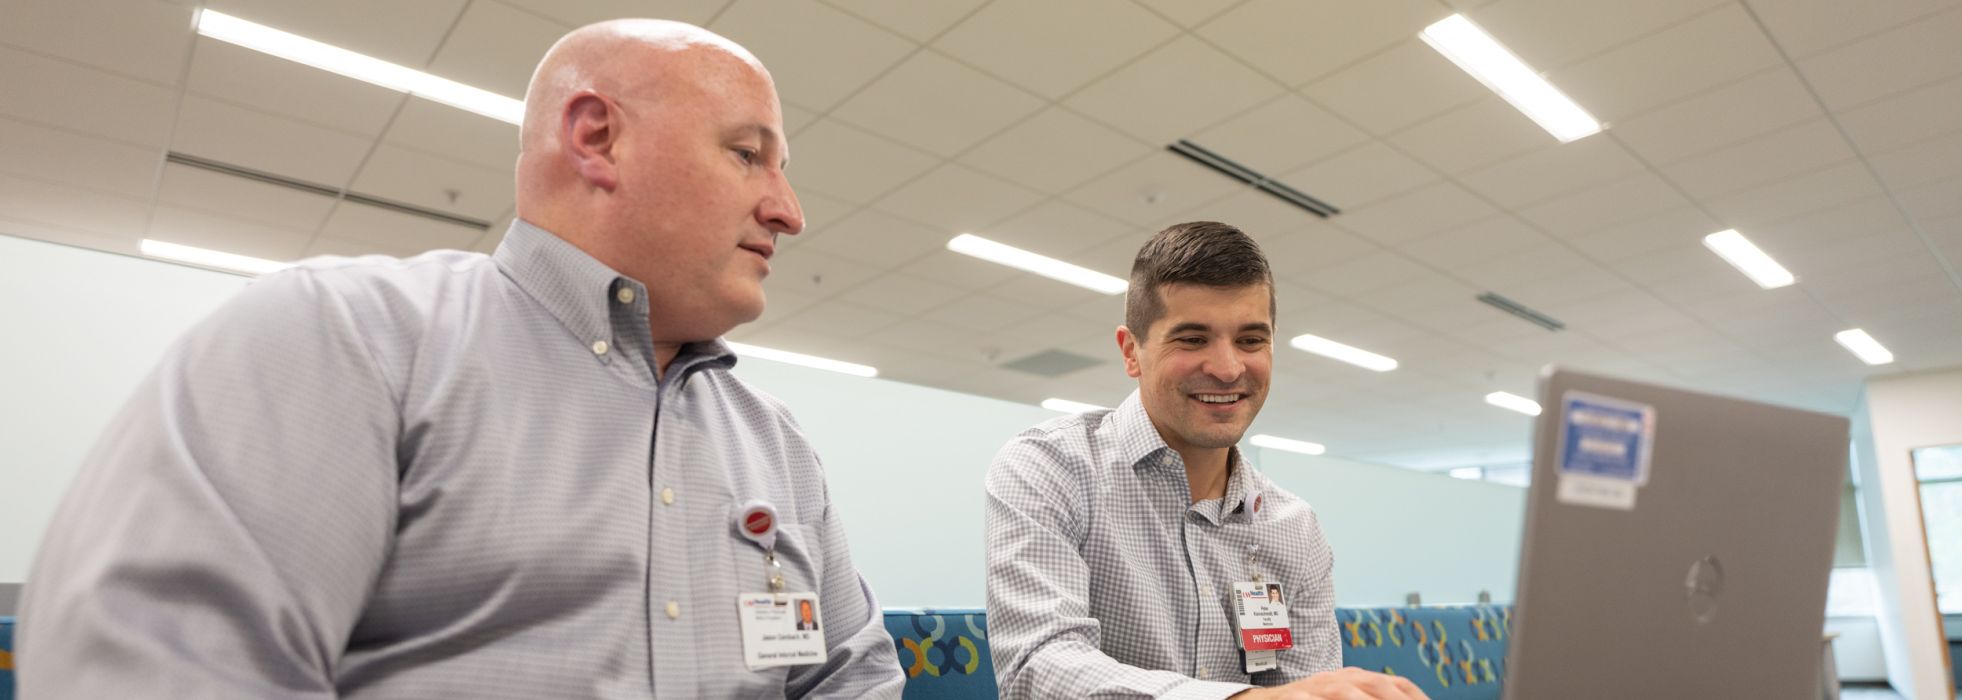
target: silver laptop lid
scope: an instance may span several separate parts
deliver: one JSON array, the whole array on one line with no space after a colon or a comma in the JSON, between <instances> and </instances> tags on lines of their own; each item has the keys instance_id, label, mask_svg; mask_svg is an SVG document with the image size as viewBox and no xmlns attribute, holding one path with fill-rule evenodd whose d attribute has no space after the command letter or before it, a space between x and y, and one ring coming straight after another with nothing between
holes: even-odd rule
<instances>
[{"instance_id":1,"label":"silver laptop lid","mask_svg":"<svg viewBox=\"0 0 1962 700\"><path fill-rule=\"evenodd\" d=\"M1816 698L1825 598L1848 448L1848 422L1845 418L1550 368L1542 373L1534 453L1505 691L1508 700L1751 698Z\"/></svg>"}]
</instances>

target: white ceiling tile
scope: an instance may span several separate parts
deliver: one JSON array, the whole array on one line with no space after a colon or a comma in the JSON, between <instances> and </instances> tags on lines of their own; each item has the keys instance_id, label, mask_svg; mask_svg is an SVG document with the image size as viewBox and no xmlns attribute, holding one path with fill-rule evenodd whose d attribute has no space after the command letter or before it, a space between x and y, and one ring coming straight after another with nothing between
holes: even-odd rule
<instances>
[{"instance_id":1,"label":"white ceiling tile","mask_svg":"<svg viewBox=\"0 0 1962 700\"><path fill-rule=\"evenodd\" d=\"M871 205L875 208L935 227L947 237L960 233L978 231L1034 204L1043 197L1039 193L986 174L949 163L917 179Z\"/></svg>"},{"instance_id":2,"label":"white ceiling tile","mask_svg":"<svg viewBox=\"0 0 1962 700\"><path fill-rule=\"evenodd\" d=\"M769 68L783 101L818 111L827 111L915 51L918 44L834 8L813 2L776 2L772 0L736 0L707 27L748 48Z\"/></svg>"},{"instance_id":3,"label":"white ceiling tile","mask_svg":"<svg viewBox=\"0 0 1962 700\"><path fill-rule=\"evenodd\" d=\"M1795 73L1787 67L1779 66L1681 101L1616 121L1610 134L1652 163L1667 164L1823 115L1822 110Z\"/></svg>"},{"instance_id":4,"label":"white ceiling tile","mask_svg":"<svg viewBox=\"0 0 1962 700\"><path fill-rule=\"evenodd\" d=\"M799 244L798 252L814 251L883 268L891 268L943 247L952 234L871 209L862 209Z\"/></svg>"},{"instance_id":5,"label":"white ceiling tile","mask_svg":"<svg viewBox=\"0 0 1962 700\"><path fill-rule=\"evenodd\" d=\"M1846 202L1830 208L1750 226L1742 231L1768 250L1807 249L1848 239L1908 229L1908 223L1892 200L1883 194L1874 193L1864 198Z\"/></svg>"},{"instance_id":6,"label":"white ceiling tile","mask_svg":"<svg viewBox=\"0 0 1962 700\"><path fill-rule=\"evenodd\" d=\"M1565 68L1553 71L1548 78L1600 120L1613 122L1696 94L1782 63L1782 59L1741 6L1732 4Z\"/></svg>"},{"instance_id":7,"label":"white ceiling tile","mask_svg":"<svg viewBox=\"0 0 1962 700\"><path fill-rule=\"evenodd\" d=\"M1592 232L1564 238L1565 242L1591 259L1604 262L1618 261L1666 249L1676 249L1690 245L1699 245L1704 236L1721 229L1717 222L1699 209L1691 206L1682 206L1639 221L1611 226Z\"/></svg>"},{"instance_id":8,"label":"white ceiling tile","mask_svg":"<svg viewBox=\"0 0 1962 700\"><path fill-rule=\"evenodd\" d=\"M857 285L881 273L881 269L870 263L814 250L810 245L801 245L796 249L780 253L771 259L771 273L765 280L764 287L767 295L798 299L814 300L828 298Z\"/></svg>"},{"instance_id":9,"label":"white ceiling tile","mask_svg":"<svg viewBox=\"0 0 1962 700\"><path fill-rule=\"evenodd\" d=\"M294 261L303 257L312 238L311 226L319 224L318 220L292 222L310 227L298 230L247 221L234 217L159 204L153 215L145 237L179 244L276 261Z\"/></svg>"},{"instance_id":10,"label":"white ceiling tile","mask_svg":"<svg viewBox=\"0 0 1962 700\"><path fill-rule=\"evenodd\" d=\"M0 24L0 42L164 85L177 85L193 30L193 6L120 0L20 0L8 3L5 22Z\"/></svg>"},{"instance_id":11,"label":"white ceiling tile","mask_svg":"<svg viewBox=\"0 0 1962 700\"><path fill-rule=\"evenodd\" d=\"M23 220L0 214L0 235L42 241L124 255L140 255L140 234L115 235L65 227L47 223Z\"/></svg>"},{"instance_id":12,"label":"white ceiling tile","mask_svg":"<svg viewBox=\"0 0 1962 700\"><path fill-rule=\"evenodd\" d=\"M835 120L824 119L800 133L789 178L798 190L810 190L856 204L866 203L919 175L939 162L930 154L883 139Z\"/></svg>"},{"instance_id":13,"label":"white ceiling tile","mask_svg":"<svg viewBox=\"0 0 1962 700\"><path fill-rule=\"evenodd\" d=\"M713 16L728 4L727 0L663 0L656 6L651 6L643 0L495 0L535 14L567 27L576 27L609 19L643 17L675 20L705 26Z\"/></svg>"},{"instance_id":14,"label":"white ceiling tile","mask_svg":"<svg viewBox=\"0 0 1962 700\"><path fill-rule=\"evenodd\" d=\"M779 237L778 249L793 248L804 240L809 240L819 233L843 220L847 215L859 208L858 206L835 198L809 191L797 191L796 196L806 224L799 234Z\"/></svg>"},{"instance_id":15,"label":"white ceiling tile","mask_svg":"<svg viewBox=\"0 0 1962 700\"><path fill-rule=\"evenodd\" d=\"M1481 288L1487 289L1529 283L1571 270L1588 269L1592 264L1564 246L1550 243L1523 249L1504 256L1475 263L1447 267L1453 275Z\"/></svg>"},{"instance_id":16,"label":"white ceiling tile","mask_svg":"<svg viewBox=\"0 0 1962 700\"><path fill-rule=\"evenodd\" d=\"M310 232L318 228L335 204L336 198L316 193L296 190L239 177L175 164L166 164L155 195L159 204L216 213L268 226Z\"/></svg>"},{"instance_id":17,"label":"white ceiling tile","mask_svg":"<svg viewBox=\"0 0 1962 700\"><path fill-rule=\"evenodd\" d=\"M1091 121L1060 107L1052 107L969 150L959 158L962 163L1046 192L1061 192L1158 148Z\"/></svg>"},{"instance_id":18,"label":"white ceiling tile","mask_svg":"<svg viewBox=\"0 0 1962 700\"><path fill-rule=\"evenodd\" d=\"M1879 185L1862 163L1853 162L1820 170L1741 192L1707 200L1707 207L1731 227L1744 227L1826 209L1879 192Z\"/></svg>"},{"instance_id":19,"label":"white ceiling tile","mask_svg":"<svg viewBox=\"0 0 1962 700\"><path fill-rule=\"evenodd\" d=\"M1520 210L1519 215L1550 234L1559 237L1568 237L1654 216L1659 213L1688 205L1689 201L1667 183L1649 172L1639 172L1631 176L1575 194L1560 197Z\"/></svg>"},{"instance_id":20,"label":"white ceiling tile","mask_svg":"<svg viewBox=\"0 0 1962 700\"><path fill-rule=\"evenodd\" d=\"M1051 99L1061 98L1089 81L1124 64L1179 33L1179 28L1129 0L1089 0L1059 5L1041 0L996 0L936 40L935 47L960 60Z\"/></svg>"},{"instance_id":21,"label":"white ceiling tile","mask_svg":"<svg viewBox=\"0 0 1962 700\"><path fill-rule=\"evenodd\" d=\"M1041 108L1042 101L1013 86L948 59L935 52L919 52L831 111L831 117L939 155L951 156L970 147Z\"/></svg>"},{"instance_id":22,"label":"white ceiling tile","mask_svg":"<svg viewBox=\"0 0 1962 700\"><path fill-rule=\"evenodd\" d=\"M1405 283L1437 276L1437 272L1400 254L1385 251L1371 254L1330 266L1310 269L1287 279L1292 282L1305 286L1313 290L1338 296L1354 296Z\"/></svg>"},{"instance_id":23,"label":"white ceiling tile","mask_svg":"<svg viewBox=\"0 0 1962 700\"><path fill-rule=\"evenodd\" d=\"M1051 257L1075 259L1078 254L1118 238L1129 239L1133 248L1142 243L1146 234L1140 231L1135 237L1125 235L1138 230L1134 227L1093 211L1062 200L1051 200L1008 219L986 227L948 233L946 237L951 238L953 233L968 232L996 241ZM1129 261L1128 257L1119 265L1092 265L1093 269L1121 277L1129 271Z\"/></svg>"},{"instance_id":24,"label":"white ceiling tile","mask_svg":"<svg viewBox=\"0 0 1962 700\"><path fill-rule=\"evenodd\" d=\"M1472 303L1479 290L1456 280L1443 276L1430 276L1378 290L1353 298L1353 303L1373 311L1403 319L1407 314L1423 312L1445 306L1456 306L1468 311L1477 307ZM1282 301L1285 305L1289 301L1284 297Z\"/></svg>"},{"instance_id":25,"label":"white ceiling tile","mask_svg":"<svg viewBox=\"0 0 1962 700\"><path fill-rule=\"evenodd\" d=\"M338 75L215 40L200 38L187 81L190 92L246 107L355 134L378 136L406 98L404 94Z\"/></svg>"},{"instance_id":26,"label":"white ceiling tile","mask_svg":"<svg viewBox=\"0 0 1962 700\"><path fill-rule=\"evenodd\" d=\"M1468 187L1507 207L1519 207L1547 200L1558 195L1576 192L1625 177L1642 169L1642 165L1614 140L1598 136L1537 151L1466 174L1461 180Z\"/></svg>"},{"instance_id":27,"label":"white ceiling tile","mask_svg":"<svg viewBox=\"0 0 1962 700\"><path fill-rule=\"evenodd\" d=\"M1439 179L1437 174L1418 162L1379 142L1371 142L1357 148L1344 152L1278 178L1293 187L1341 209L1359 207L1395 194L1412 190Z\"/></svg>"},{"instance_id":28,"label":"white ceiling tile","mask_svg":"<svg viewBox=\"0 0 1962 700\"><path fill-rule=\"evenodd\" d=\"M1529 151L1556 146L1558 142L1508 103L1496 97L1488 97L1411 126L1388 137L1389 141L1418 159L1448 174L1458 174L1524 154Z\"/></svg>"},{"instance_id":29,"label":"white ceiling tile","mask_svg":"<svg viewBox=\"0 0 1962 700\"><path fill-rule=\"evenodd\" d=\"M1962 73L1962 43L1954 39L1962 30L1962 5L1952 10L1930 16L1799 61L1798 66L1828 107L1837 111Z\"/></svg>"},{"instance_id":30,"label":"white ceiling tile","mask_svg":"<svg viewBox=\"0 0 1962 700\"><path fill-rule=\"evenodd\" d=\"M908 381L926 382L932 385L987 369L990 364L976 346L985 332L976 327L943 321L939 314L905 320L865 337L870 344L903 351L902 356L889 359L880 358L881 376ZM935 359L939 363L925 366L904 361L907 357ZM898 365L910 365L910 371L900 371ZM890 373L887 365L894 365Z\"/></svg>"},{"instance_id":31,"label":"white ceiling tile","mask_svg":"<svg viewBox=\"0 0 1962 700\"><path fill-rule=\"evenodd\" d=\"M1321 105L1378 135L1390 134L1429 118L1467 105L1490 95L1486 88L1425 43L1413 37L1389 49L1353 64L1302 88L1303 93Z\"/></svg>"},{"instance_id":32,"label":"white ceiling tile","mask_svg":"<svg viewBox=\"0 0 1962 700\"><path fill-rule=\"evenodd\" d=\"M1934 281L1937 288L1945 288L1946 274L1941 265L1922 249L1852 264L1837 265L1829 268L1811 271L1802 282L1807 289L1828 300L1869 292L1877 289L1920 281Z\"/></svg>"},{"instance_id":33,"label":"white ceiling tile","mask_svg":"<svg viewBox=\"0 0 1962 700\"><path fill-rule=\"evenodd\" d=\"M513 174L510 169L496 170L459 162L389 144L381 144L370 156L349 186L352 191L441 212L487 221L496 218L514 203Z\"/></svg>"},{"instance_id":34,"label":"white ceiling tile","mask_svg":"<svg viewBox=\"0 0 1962 700\"><path fill-rule=\"evenodd\" d=\"M1549 243L1548 238L1510 215L1501 215L1397 244L1395 249L1416 260L1440 268L1481 262Z\"/></svg>"},{"instance_id":35,"label":"white ceiling tile","mask_svg":"<svg viewBox=\"0 0 1962 700\"><path fill-rule=\"evenodd\" d=\"M1332 221L1335 225L1386 246L1392 246L1447 229L1465 225L1497 214L1498 210L1458 185L1446 182L1441 182L1346 212Z\"/></svg>"},{"instance_id":36,"label":"white ceiling tile","mask_svg":"<svg viewBox=\"0 0 1962 700\"><path fill-rule=\"evenodd\" d=\"M1355 234L1330 226L1311 226L1301 231L1280 236L1265 237L1260 244L1278 278L1291 280L1308 274L1312 271L1353 261L1383 252L1382 247Z\"/></svg>"},{"instance_id":37,"label":"white ceiling tile","mask_svg":"<svg viewBox=\"0 0 1962 700\"><path fill-rule=\"evenodd\" d=\"M1240 4L1243 0L1137 0L1142 5L1148 7L1175 22L1188 29L1198 27L1233 6Z\"/></svg>"},{"instance_id":38,"label":"white ceiling tile","mask_svg":"<svg viewBox=\"0 0 1962 700\"><path fill-rule=\"evenodd\" d=\"M1957 6L1955 0L1893 0L1881 3L1850 3L1837 0L1752 0L1751 7L1783 48L1793 57L1803 57L1877 33L1923 16Z\"/></svg>"},{"instance_id":39,"label":"white ceiling tile","mask_svg":"<svg viewBox=\"0 0 1962 700\"><path fill-rule=\"evenodd\" d=\"M1164 151L1158 152L1090 181L1063 196L1070 201L1132 224L1149 224L1228 194L1244 185L1205 167Z\"/></svg>"},{"instance_id":40,"label":"white ceiling tile","mask_svg":"<svg viewBox=\"0 0 1962 700\"><path fill-rule=\"evenodd\" d=\"M1826 119L1818 119L1659 168L1663 174L1692 197L1709 198L1773 182L1853 159L1855 154L1835 126Z\"/></svg>"},{"instance_id":41,"label":"white ceiling tile","mask_svg":"<svg viewBox=\"0 0 1962 700\"><path fill-rule=\"evenodd\" d=\"M473 2L467 6L426 70L433 74L515 99L523 99L533 71L548 49L570 29L566 25L496 2Z\"/></svg>"},{"instance_id":42,"label":"white ceiling tile","mask_svg":"<svg viewBox=\"0 0 1962 700\"><path fill-rule=\"evenodd\" d=\"M783 328L816 332L843 338L850 338L866 336L897 324L904 319L904 315L845 302L834 298L814 305L799 313L790 316L776 325Z\"/></svg>"},{"instance_id":43,"label":"white ceiling tile","mask_svg":"<svg viewBox=\"0 0 1962 700\"><path fill-rule=\"evenodd\" d=\"M1245 188L1226 196L1177 213L1166 220L1165 225L1193 221L1217 221L1236 226L1260 243L1277 237L1293 235L1306 228L1325 225L1322 218L1293 204L1261 190ZM1161 230L1165 226L1155 226L1149 233Z\"/></svg>"},{"instance_id":44,"label":"white ceiling tile","mask_svg":"<svg viewBox=\"0 0 1962 700\"><path fill-rule=\"evenodd\" d=\"M910 274L923 277L972 291L993 287L1024 273L1011 268L947 250L938 250L909 262L900 269Z\"/></svg>"},{"instance_id":45,"label":"white ceiling tile","mask_svg":"<svg viewBox=\"0 0 1962 700\"><path fill-rule=\"evenodd\" d=\"M939 2L916 2L909 0L824 0L828 4L919 42L927 42L967 17L987 0L946 0Z\"/></svg>"},{"instance_id":46,"label":"white ceiling tile","mask_svg":"<svg viewBox=\"0 0 1962 700\"><path fill-rule=\"evenodd\" d=\"M344 250L330 250L323 242L329 239L366 246L361 252L406 257L437 249L461 250L470 247L482 233L481 229L437 221L417 216L350 202L343 202L330 214L308 254L313 255L327 254L348 255Z\"/></svg>"},{"instance_id":47,"label":"white ceiling tile","mask_svg":"<svg viewBox=\"0 0 1962 700\"><path fill-rule=\"evenodd\" d=\"M162 148L138 146L85 136L19 121L0 119L0 172L63 184L95 189L134 198L147 198L154 192L158 169L163 158Z\"/></svg>"},{"instance_id":48,"label":"white ceiling tile","mask_svg":"<svg viewBox=\"0 0 1962 700\"><path fill-rule=\"evenodd\" d=\"M0 72L0 93L8 97L0 102L0 115L76 131L132 144L162 146L167 142L175 116L176 98L174 91L156 85L0 46L0 64L8 67Z\"/></svg>"},{"instance_id":49,"label":"white ceiling tile","mask_svg":"<svg viewBox=\"0 0 1962 700\"><path fill-rule=\"evenodd\" d=\"M933 309L924 315L925 319L950 327L962 329L963 333L971 335L976 332L990 332L1043 315L1047 310L1042 306L1027 304L982 294L963 294L958 299Z\"/></svg>"},{"instance_id":50,"label":"white ceiling tile","mask_svg":"<svg viewBox=\"0 0 1962 700\"><path fill-rule=\"evenodd\" d=\"M1603 267L1590 262L1581 262L1570 268L1546 270L1537 278L1493 286L1490 290L1532 308L1543 309L1555 304L1569 303L1605 297L1634 290L1634 286Z\"/></svg>"},{"instance_id":51,"label":"white ceiling tile","mask_svg":"<svg viewBox=\"0 0 1962 700\"><path fill-rule=\"evenodd\" d=\"M1098 292L1027 273L1017 273L986 289L989 294L1023 303L1043 305L1047 308L1058 308L1070 305L1080 304L1102 295Z\"/></svg>"},{"instance_id":52,"label":"white ceiling tile","mask_svg":"<svg viewBox=\"0 0 1962 700\"><path fill-rule=\"evenodd\" d=\"M1417 0L1338 0L1310 3L1287 0L1255 0L1242 4L1198 27L1199 34L1292 86L1302 85L1419 34L1424 27L1451 14L1450 10L1433 2Z\"/></svg>"},{"instance_id":53,"label":"white ceiling tile","mask_svg":"<svg viewBox=\"0 0 1962 700\"><path fill-rule=\"evenodd\" d=\"M1065 102L1073 109L1151 143L1167 144L1194 134L1215 123L1268 100L1282 92L1282 87L1201 41L1188 36L1169 43L1075 93Z\"/></svg>"},{"instance_id":54,"label":"white ceiling tile","mask_svg":"<svg viewBox=\"0 0 1962 700\"><path fill-rule=\"evenodd\" d=\"M417 69L423 69L435 54L439 44L466 5L466 0L433 0L403 3L392 0L349 0L331 3L298 3L285 0L207 0L206 7L253 22L393 63Z\"/></svg>"},{"instance_id":55,"label":"white ceiling tile","mask_svg":"<svg viewBox=\"0 0 1962 700\"><path fill-rule=\"evenodd\" d=\"M1542 71L1564 66L1641 36L1664 28L1706 11L1724 0L1666 0L1646 2L1626 2L1619 0L1499 0L1467 13L1469 17L1530 65Z\"/></svg>"},{"instance_id":56,"label":"white ceiling tile","mask_svg":"<svg viewBox=\"0 0 1962 700\"><path fill-rule=\"evenodd\" d=\"M1121 278L1128 277L1135 262L1136 254L1155 232L1139 229L1133 234L1128 231L1108 238L1101 243L1068 255L1060 256L1064 261ZM1110 305L1086 301L1082 305L1088 308L1078 310L1104 319L1122 317L1121 307L1115 317L1102 313L1110 309Z\"/></svg>"},{"instance_id":57,"label":"white ceiling tile","mask_svg":"<svg viewBox=\"0 0 1962 700\"><path fill-rule=\"evenodd\" d=\"M509 171L514 169L518 154L518 127L421 99L410 99L395 116L383 138L385 142L490 169Z\"/></svg>"},{"instance_id":58,"label":"white ceiling tile","mask_svg":"<svg viewBox=\"0 0 1962 700\"><path fill-rule=\"evenodd\" d=\"M964 290L919 277L901 273L893 273L879 276L840 294L836 300L909 316L913 316L954 301L967 294Z\"/></svg>"},{"instance_id":59,"label":"white ceiling tile","mask_svg":"<svg viewBox=\"0 0 1962 700\"><path fill-rule=\"evenodd\" d=\"M1863 152L1874 153L1891 150L1955 131L1958 124L1962 124L1962 78L1955 78L1906 93L1882 99L1840 114L1839 121Z\"/></svg>"},{"instance_id":60,"label":"white ceiling tile","mask_svg":"<svg viewBox=\"0 0 1962 700\"><path fill-rule=\"evenodd\" d=\"M0 175L0 214L11 219L117 237L137 238L144 229L149 209L147 201L93 190L4 175Z\"/></svg>"},{"instance_id":61,"label":"white ceiling tile","mask_svg":"<svg viewBox=\"0 0 1962 700\"><path fill-rule=\"evenodd\" d=\"M1291 171L1315 161L1356 146L1370 139L1367 134L1301 97L1290 93L1198 134L1192 140L1211 151L1271 176Z\"/></svg>"},{"instance_id":62,"label":"white ceiling tile","mask_svg":"<svg viewBox=\"0 0 1962 700\"><path fill-rule=\"evenodd\" d=\"M1833 239L1808 245L1792 245L1774 237L1766 236L1758 240L1760 247L1794 273L1801 283L1806 282L1815 272L1865 264L1876 260L1893 259L1917 254L1927 256L1927 247L1919 238L1906 229L1868 234L1849 233Z\"/></svg>"},{"instance_id":63,"label":"white ceiling tile","mask_svg":"<svg viewBox=\"0 0 1962 700\"><path fill-rule=\"evenodd\" d=\"M1962 176L1934 182L1901 191L1896 195L1901 207L1912 218L1918 222L1941 220L1962 213Z\"/></svg>"},{"instance_id":64,"label":"white ceiling tile","mask_svg":"<svg viewBox=\"0 0 1962 700\"><path fill-rule=\"evenodd\" d=\"M818 120L819 115L815 112L792 105L785 104L781 106L784 125L784 133L790 136L793 141L795 136L808 126Z\"/></svg>"},{"instance_id":65,"label":"white ceiling tile","mask_svg":"<svg viewBox=\"0 0 1962 700\"><path fill-rule=\"evenodd\" d=\"M1868 156L1868 160L1888 188L1903 189L1962 175L1962 129L1951 133L1905 147Z\"/></svg>"},{"instance_id":66,"label":"white ceiling tile","mask_svg":"<svg viewBox=\"0 0 1962 700\"><path fill-rule=\"evenodd\" d=\"M764 347L855 362L858 356L844 352L853 345L852 341L836 333L827 333L775 324L763 327L753 323L738 327L727 336L732 340ZM737 357L738 364L747 361Z\"/></svg>"},{"instance_id":67,"label":"white ceiling tile","mask_svg":"<svg viewBox=\"0 0 1962 700\"><path fill-rule=\"evenodd\" d=\"M369 148L372 140L195 96L185 96L181 102L179 123L174 135L171 150L339 189L350 181Z\"/></svg>"}]
</instances>

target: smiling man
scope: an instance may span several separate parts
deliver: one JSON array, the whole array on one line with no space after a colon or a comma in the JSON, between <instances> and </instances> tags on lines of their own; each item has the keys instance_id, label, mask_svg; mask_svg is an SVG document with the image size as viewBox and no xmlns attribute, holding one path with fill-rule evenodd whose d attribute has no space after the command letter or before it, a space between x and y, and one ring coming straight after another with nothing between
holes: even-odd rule
<instances>
[{"instance_id":1,"label":"smiling man","mask_svg":"<svg viewBox=\"0 0 1962 700\"><path fill-rule=\"evenodd\" d=\"M815 453L784 406L731 374L737 359L719 336L761 314L776 237L800 232L804 217L782 169L789 156L775 86L763 65L743 47L695 26L656 20L614 20L574 30L546 53L530 84L520 138L515 221L492 256L441 250L412 258L313 259L257 281L177 343L110 426L77 475L34 562L21 612L22 695L37 698L898 698L904 679L874 598L853 565ZM803 635L778 634L793 624L772 599L801 600Z\"/></svg>"},{"instance_id":2,"label":"smiling man","mask_svg":"<svg viewBox=\"0 0 1962 700\"><path fill-rule=\"evenodd\" d=\"M1124 323L1115 333L1126 371L1140 387L1117 408L1054 419L1020 434L998 454L986 478L989 637L1001 690L1005 698L1102 697L1413 699L1425 696L1407 680L1340 666L1330 550L1311 507L1246 466L1235 447L1265 401L1271 372L1275 306L1271 271L1257 244L1235 227L1210 221L1174 225L1147 241L1134 259Z\"/></svg>"}]
</instances>

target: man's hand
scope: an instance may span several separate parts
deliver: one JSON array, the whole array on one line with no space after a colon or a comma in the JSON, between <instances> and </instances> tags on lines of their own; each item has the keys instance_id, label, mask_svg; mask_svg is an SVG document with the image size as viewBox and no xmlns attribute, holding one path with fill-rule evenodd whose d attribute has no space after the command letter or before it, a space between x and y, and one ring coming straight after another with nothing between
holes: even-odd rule
<instances>
[{"instance_id":1,"label":"man's hand","mask_svg":"<svg viewBox=\"0 0 1962 700\"><path fill-rule=\"evenodd\" d=\"M1231 700L1428 700L1428 696L1406 678L1382 674L1351 667L1319 674L1280 687L1251 689L1231 696Z\"/></svg>"}]
</instances>

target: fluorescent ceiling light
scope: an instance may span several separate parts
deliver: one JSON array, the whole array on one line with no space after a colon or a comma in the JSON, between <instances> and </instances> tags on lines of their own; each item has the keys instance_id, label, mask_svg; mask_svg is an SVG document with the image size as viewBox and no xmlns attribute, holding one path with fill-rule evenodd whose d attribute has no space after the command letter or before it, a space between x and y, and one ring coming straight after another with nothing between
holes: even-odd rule
<instances>
[{"instance_id":1,"label":"fluorescent ceiling light","mask_svg":"<svg viewBox=\"0 0 1962 700\"><path fill-rule=\"evenodd\" d=\"M1107 407L1057 398L1050 398L1041 402L1040 406L1045 409L1066 413L1082 413L1100 410L1109 410Z\"/></svg>"},{"instance_id":2,"label":"fluorescent ceiling light","mask_svg":"<svg viewBox=\"0 0 1962 700\"><path fill-rule=\"evenodd\" d=\"M1481 467L1462 467L1450 469L1447 473L1453 478L1469 480L1482 480L1484 477L1484 469Z\"/></svg>"},{"instance_id":3,"label":"fluorescent ceiling light","mask_svg":"<svg viewBox=\"0 0 1962 700\"><path fill-rule=\"evenodd\" d=\"M727 343L732 350L741 355L862 377L877 377L877 370L873 367L804 354L733 342Z\"/></svg>"},{"instance_id":4,"label":"fluorescent ceiling light","mask_svg":"<svg viewBox=\"0 0 1962 700\"><path fill-rule=\"evenodd\" d=\"M1704 236L1703 241L1705 245L1764 289L1778 288L1792 284L1795 280L1792 274L1733 228Z\"/></svg>"},{"instance_id":5,"label":"fluorescent ceiling light","mask_svg":"<svg viewBox=\"0 0 1962 700\"><path fill-rule=\"evenodd\" d=\"M1530 399L1506 392L1493 392L1485 395L1485 401L1489 404L1531 416L1539 416L1542 410L1538 403Z\"/></svg>"},{"instance_id":6,"label":"fluorescent ceiling light","mask_svg":"<svg viewBox=\"0 0 1962 700\"><path fill-rule=\"evenodd\" d=\"M1249 442L1255 446L1311 455L1320 455L1325 453L1325 446L1317 443L1290 439L1264 434L1257 434L1249 438Z\"/></svg>"},{"instance_id":7,"label":"fluorescent ceiling light","mask_svg":"<svg viewBox=\"0 0 1962 700\"><path fill-rule=\"evenodd\" d=\"M1894 355L1862 329L1856 328L1835 333L1834 339L1864 362L1870 365L1888 364L1894 361Z\"/></svg>"},{"instance_id":8,"label":"fluorescent ceiling light","mask_svg":"<svg viewBox=\"0 0 1962 700\"><path fill-rule=\"evenodd\" d=\"M1293 338L1289 343L1295 348L1346 362L1379 372L1395 370L1400 364L1391 358L1324 338L1310 334L1303 334Z\"/></svg>"},{"instance_id":9,"label":"fluorescent ceiling light","mask_svg":"<svg viewBox=\"0 0 1962 700\"><path fill-rule=\"evenodd\" d=\"M520 124L524 111L524 102L484 90L214 11L206 9L198 14L197 31L201 35L394 90L411 94L513 124Z\"/></svg>"},{"instance_id":10,"label":"fluorescent ceiling light","mask_svg":"<svg viewBox=\"0 0 1962 700\"><path fill-rule=\"evenodd\" d=\"M1460 13L1428 26L1419 35L1429 45L1511 104L1564 144L1600 132L1602 124L1528 66L1499 42Z\"/></svg>"},{"instance_id":11,"label":"fluorescent ceiling light","mask_svg":"<svg viewBox=\"0 0 1962 700\"><path fill-rule=\"evenodd\" d=\"M963 233L949 240L946 246L949 250L1029 272L1108 295L1122 294L1129 286L1126 280L976 236Z\"/></svg>"},{"instance_id":12,"label":"fluorescent ceiling light","mask_svg":"<svg viewBox=\"0 0 1962 700\"><path fill-rule=\"evenodd\" d=\"M291 266L291 262L281 262L143 238L140 243L140 251L147 256L242 273L255 276L271 273Z\"/></svg>"}]
</instances>

